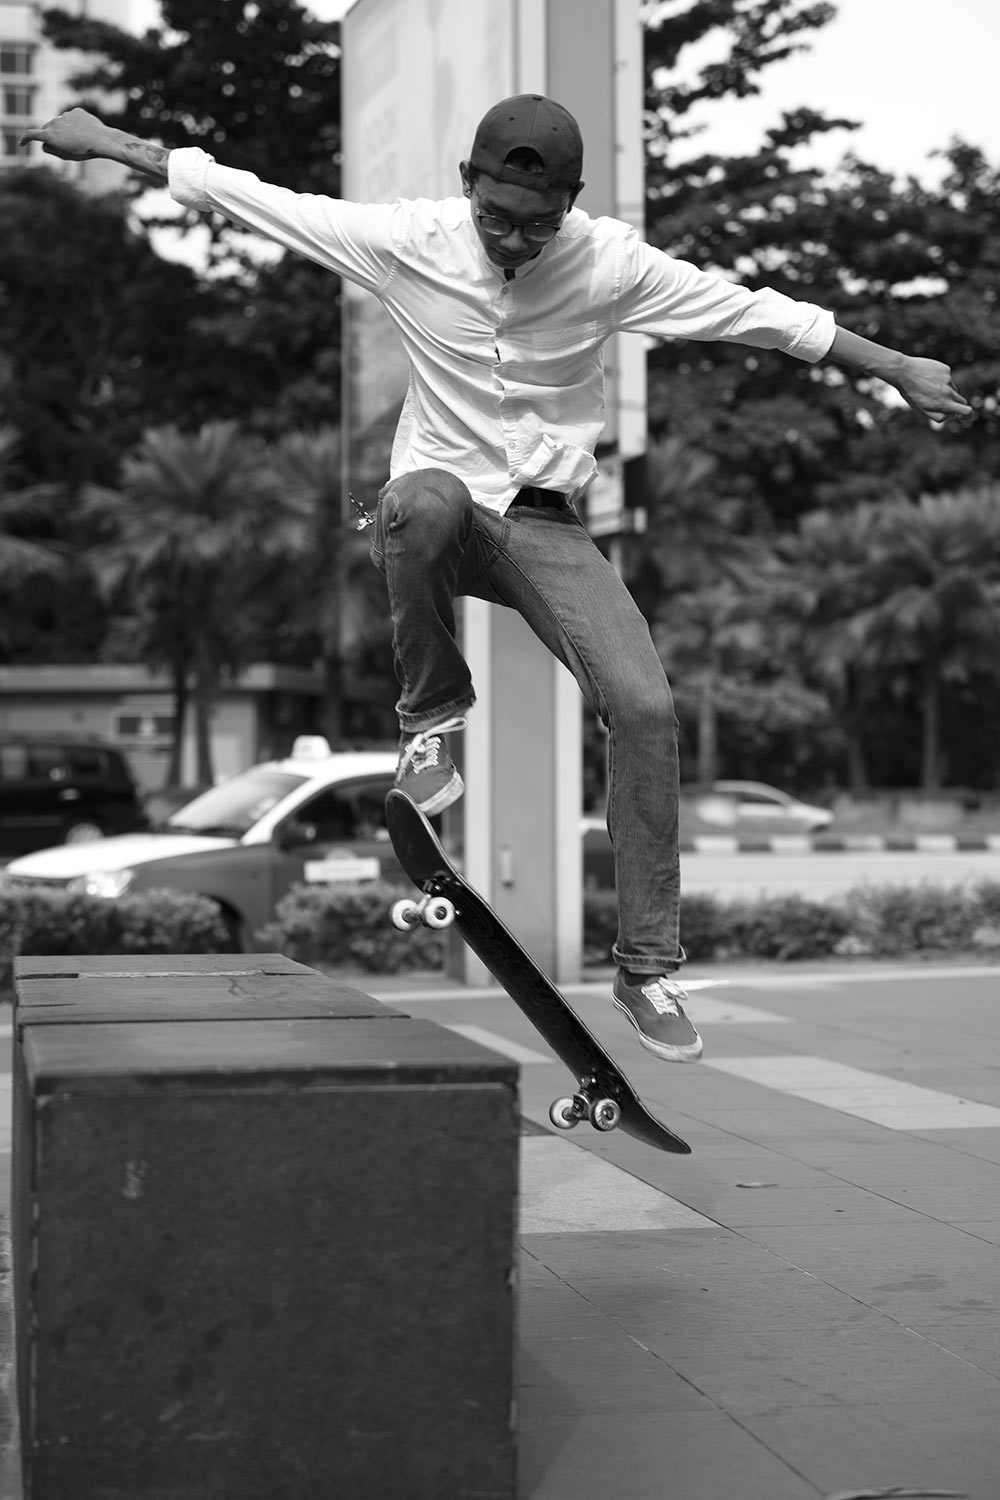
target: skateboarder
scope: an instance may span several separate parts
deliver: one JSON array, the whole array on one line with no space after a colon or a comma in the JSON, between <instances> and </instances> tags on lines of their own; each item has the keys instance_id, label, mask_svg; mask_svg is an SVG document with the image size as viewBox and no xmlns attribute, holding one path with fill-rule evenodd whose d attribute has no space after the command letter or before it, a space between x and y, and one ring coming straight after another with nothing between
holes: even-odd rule
<instances>
[{"instance_id":1,"label":"skateboarder","mask_svg":"<svg viewBox=\"0 0 1000 1500\"><path fill-rule=\"evenodd\" d=\"M685 1011L680 981L677 737L672 695L644 619L578 518L576 506L597 472L593 455L604 419L602 348L616 331L774 348L811 363L827 359L889 382L925 418L971 417L944 363L902 354L837 327L831 312L765 289L754 292L657 251L626 224L577 209L584 153L578 124L565 108L542 96L524 95L502 101L484 115L460 172L463 197L366 205L295 193L220 165L199 148L166 149L110 128L78 108L24 134L66 159L107 158L143 170L186 206L216 212L313 259L374 293L393 320L408 356L410 379L373 532L372 554L386 581L393 624L401 745L397 782L428 814L446 808L464 789L446 743L475 701L470 672L455 643L454 599L468 593L518 610L547 647L571 669L610 733L608 824L614 848L619 911L614 1000L649 1051L668 1060L693 1061L703 1046Z\"/></svg>"}]
</instances>

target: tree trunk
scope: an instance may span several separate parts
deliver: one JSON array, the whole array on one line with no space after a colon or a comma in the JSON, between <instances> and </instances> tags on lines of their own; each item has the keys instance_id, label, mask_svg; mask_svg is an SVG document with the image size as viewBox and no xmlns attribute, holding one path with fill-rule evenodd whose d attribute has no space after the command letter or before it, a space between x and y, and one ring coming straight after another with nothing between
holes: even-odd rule
<instances>
[{"instance_id":1,"label":"tree trunk","mask_svg":"<svg viewBox=\"0 0 1000 1500\"><path fill-rule=\"evenodd\" d=\"M182 785L183 767L183 738L187 714L188 692L186 670L182 667L174 667L172 674L172 695L173 699L172 736L166 783L169 788Z\"/></svg>"},{"instance_id":2,"label":"tree trunk","mask_svg":"<svg viewBox=\"0 0 1000 1500\"><path fill-rule=\"evenodd\" d=\"M709 664L700 676L699 687L696 764L698 782L712 783L718 777L718 732L716 698L716 670L714 654L710 652Z\"/></svg>"},{"instance_id":3,"label":"tree trunk","mask_svg":"<svg viewBox=\"0 0 1000 1500\"><path fill-rule=\"evenodd\" d=\"M214 767L211 740L211 719L217 696L217 675L204 664L200 664L196 671L194 695L196 746L196 772L197 784L203 788L214 783Z\"/></svg>"},{"instance_id":4,"label":"tree trunk","mask_svg":"<svg viewBox=\"0 0 1000 1500\"><path fill-rule=\"evenodd\" d=\"M940 678L936 663L927 668L924 678L922 694L922 715L923 723L922 746L922 773L921 784L924 791L938 790L941 782L940 740Z\"/></svg>"},{"instance_id":5,"label":"tree trunk","mask_svg":"<svg viewBox=\"0 0 1000 1500\"><path fill-rule=\"evenodd\" d=\"M321 729L334 751L342 746L344 731L343 696L343 664L339 656L331 653L328 646L323 662L324 676L324 695L321 713Z\"/></svg>"},{"instance_id":6,"label":"tree trunk","mask_svg":"<svg viewBox=\"0 0 1000 1500\"><path fill-rule=\"evenodd\" d=\"M869 781L862 728L863 716L858 706L854 672L849 667L846 674L844 705L841 717L841 724L846 740L849 789L853 792L862 792L868 789Z\"/></svg>"}]
</instances>

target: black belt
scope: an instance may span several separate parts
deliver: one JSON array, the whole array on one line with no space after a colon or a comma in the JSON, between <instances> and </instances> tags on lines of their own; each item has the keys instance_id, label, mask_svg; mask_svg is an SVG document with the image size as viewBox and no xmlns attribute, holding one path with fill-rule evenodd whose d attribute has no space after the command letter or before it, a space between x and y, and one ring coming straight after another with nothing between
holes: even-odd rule
<instances>
[{"instance_id":1,"label":"black belt","mask_svg":"<svg viewBox=\"0 0 1000 1500\"><path fill-rule=\"evenodd\" d=\"M567 501L565 493L534 487L522 487L512 501L512 505L527 506L535 508L547 508L562 509L566 507Z\"/></svg>"}]
</instances>

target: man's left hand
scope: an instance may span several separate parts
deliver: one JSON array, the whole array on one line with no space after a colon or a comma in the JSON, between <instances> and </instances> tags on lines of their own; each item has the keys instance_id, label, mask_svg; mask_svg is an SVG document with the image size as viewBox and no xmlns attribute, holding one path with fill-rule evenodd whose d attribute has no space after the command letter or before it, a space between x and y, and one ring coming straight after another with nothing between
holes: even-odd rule
<instances>
[{"instance_id":1,"label":"man's left hand","mask_svg":"<svg viewBox=\"0 0 1000 1500\"><path fill-rule=\"evenodd\" d=\"M897 380L893 382L909 405L915 410L936 423L949 419L958 419L962 425L967 425L974 415L973 407L957 392L949 366L939 361L923 357L907 356Z\"/></svg>"}]
</instances>

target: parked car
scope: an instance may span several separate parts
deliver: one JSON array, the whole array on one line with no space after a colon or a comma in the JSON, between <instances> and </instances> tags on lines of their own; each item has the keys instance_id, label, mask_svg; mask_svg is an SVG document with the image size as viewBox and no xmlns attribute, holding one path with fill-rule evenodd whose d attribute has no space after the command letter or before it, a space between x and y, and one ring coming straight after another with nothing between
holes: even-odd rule
<instances>
[{"instance_id":1,"label":"parked car","mask_svg":"<svg viewBox=\"0 0 1000 1500\"><path fill-rule=\"evenodd\" d=\"M0 733L0 852L18 854L57 844L79 844L148 827L148 817L126 756L121 749L98 738Z\"/></svg>"},{"instance_id":2,"label":"parked car","mask_svg":"<svg viewBox=\"0 0 1000 1500\"><path fill-rule=\"evenodd\" d=\"M791 795L766 784L754 781L717 780L709 788L682 788L682 810L707 827L745 837L761 834L771 835L816 832L832 823L833 814L831 810L800 801Z\"/></svg>"},{"instance_id":3,"label":"parked car","mask_svg":"<svg viewBox=\"0 0 1000 1500\"><path fill-rule=\"evenodd\" d=\"M294 883L397 879L406 884L384 826L384 799L397 767L396 751L332 754L325 739L306 735L297 740L288 759L258 764L229 778L181 806L155 828L89 844L44 849L8 863L5 879L73 889L109 897L164 887L203 895L217 901L236 947L252 945L252 933L273 918L276 904Z\"/></svg>"},{"instance_id":4,"label":"parked car","mask_svg":"<svg viewBox=\"0 0 1000 1500\"><path fill-rule=\"evenodd\" d=\"M682 841L702 837L721 836L746 841L759 837L818 832L834 819L830 810L803 802L771 786L753 781L718 780L709 785L685 784L681 787L679 824ZM593 888L610 888L614 887L613 852L603 817L584 818L584 844L583 851L585 884Z\"/></svg>"}]
</instances>

